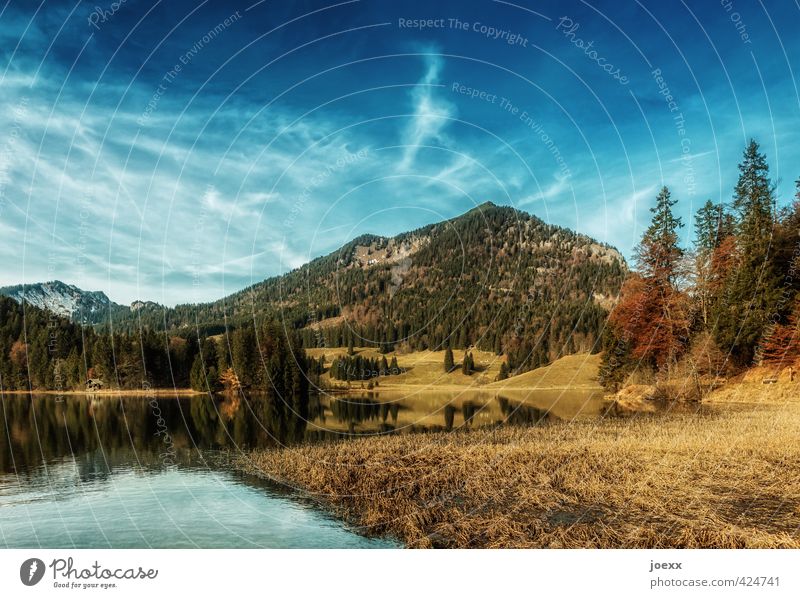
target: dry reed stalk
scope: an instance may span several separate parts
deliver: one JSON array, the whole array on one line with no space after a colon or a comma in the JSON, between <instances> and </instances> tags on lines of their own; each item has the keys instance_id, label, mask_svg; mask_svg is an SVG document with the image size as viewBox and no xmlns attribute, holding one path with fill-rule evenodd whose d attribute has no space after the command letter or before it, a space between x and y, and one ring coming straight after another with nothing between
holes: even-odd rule
<instances>
[{"instance_id":1,"label":"dry reed stalk","mask_svg":"<svg viewBox=\"0 0 800 598\"><path fill-rule=\"evenodd\" d=\"M237 458L235 467L299 489L366 533L394 535L411 547L468 547L729 548L800 547L800 405L732 410L710 416L678 415L561 423L532 428L507 427L460 432L384 436L258 452Z\"/></svg>"}]
</instances>

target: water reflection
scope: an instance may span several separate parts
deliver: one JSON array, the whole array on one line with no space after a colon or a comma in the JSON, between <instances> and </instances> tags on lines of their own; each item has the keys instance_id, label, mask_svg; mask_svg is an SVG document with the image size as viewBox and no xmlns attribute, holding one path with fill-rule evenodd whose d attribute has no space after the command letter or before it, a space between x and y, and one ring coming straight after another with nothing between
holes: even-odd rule
<instances>
[{"instance_id":1,"label":"water reflection","mask_svg":"<svg viewBox=\"0 0 800 598\"><path fill-rule=\"evenodd\" d=\"M547 410L525 404L518 402L516 403L505 397L498 397L500 408L505 417L505 423L517 425L538 425L544 423L549 420L555 419Z\"/></svg>"},{"instance_id":2,"label":"water reflection","mask_svg":"<svg viewBox=\"0 0 800 598\"><path fill-rule=\"evenodd\" d=\"M4 438L0 443L0 472L24 471L29 466L66 456L74 459L83 475L102 476L117 451L135 449L142 467L160 467L179 464L193 451L206 450L261 448L304 441L383 433L448 430L493 425L537 425L551 420L600 415L603 401L596 394L564 395L494 395L487 393L403 393L373 392L350 396L312 396L309 402L307 416L286 408L278 419L265 396L249 396L172 398L72 396L59 400L52 396L7 396L1 400ZM91 458L102 452L103 459Z\"/></svg>"},{"instance_id":3,"label":"water reflection","mask_svg":"<svg viewBox=\"0 0 800 598\"><path fill-rule=\"evenodd\" d=\"M569 420L582 417L598 417L608 408L600 392L580 391L505 392L502 396L486 392L431 392L403 393L395 391L379 391L344 397L317 397L312 403L312 417L307 425L306 438L328 438L338 436L365 435L389 432L448 431L463 428L500 425L537 425L558 419Z\"/></svg>"},{"instance_id":4,"label":"water reflection","mask_svg":"<svg viewBox=\"0 0 800 598\"><path fill-rule=\"evenodd\" d=\"M224 469L188 462L176 468L154 469L140 466L141 452L128 449L109 455L99 451L76 456L74 461L67 458L25 471L24 475L0 474L0 548L376 548L397 546L394 541L365 537L316 509L312 505L267 482Z\"/></svg>"},{"instance_id":5,"label":"water reflection","mask_svg":"<svg viewBox=\"0 0 800 598\"><path fill-rule=\"evenodd\" d=\"M239 479L224 466L224 453L291 443L375 434L464 429L500 425L544 426L552 421L601 416L609 409L599 393L565 391L493 394L476 392L454 393L433 392L395 393L381 391L347 396L311 396L305 414L296 413L286 404L280 410L264 396L249 396L172 398L71 396L60 400L53 396L6 396L0 400L3 439L0 443L0 546L93 547L373 546L376 541L363 538L275 493L271 486L262 487L259 480Z\"/></svg>"}]
</instances>

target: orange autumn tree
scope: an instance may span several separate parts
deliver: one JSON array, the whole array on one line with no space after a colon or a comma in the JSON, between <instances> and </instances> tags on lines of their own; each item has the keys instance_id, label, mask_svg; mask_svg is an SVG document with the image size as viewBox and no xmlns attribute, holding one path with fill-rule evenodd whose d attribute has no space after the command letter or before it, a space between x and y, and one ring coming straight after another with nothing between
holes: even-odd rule
<instances>
[{"instance_id":1,"label":"orange autumn tree","mask_svg":"<svg viewBox=\"0 0 800 598\"><path fill-rule=\"evenodd\" d=\"M678 288L685 275L684 252L678 245L678 231L683 225L680 218L673 215L672 208L677 201L672 200L668 188L663 187L657 196L656 204L651 210L653 217L650 225L644 234L635 254L637 271L629 277L623 286L619 302L608 318L610 339L607 339L600 378L605 384L618 385L629 371L641 365L666 374L687 346L689 329L688 296Z\"/></svg>"},{"instance_id":2,"label":"orange autumn tree","mask_svg":"<svg viewBox=\"0 0 800 598\"><path fill-rule=\"evenodd\" d=\"M21 340L17 340L13 344L10 350L9 357L12 363L18 368L22 370L27 368L27 363L28 345Z\"/></svg>"},{"instance_id":3,"label":"orange autumn tree","mask_svg":"<svg viewBox=\"0 0 800 598\"><path fill-rule=\"evenodd\" d=\"M618 336L626 342L630 356L634 360L644 365L651 366L660 371L666 370L684 348L688 326L687 303L685 294L669 287L657 287L652 280L633 273L623 285L620 301L609 316L609 324Z\"/></svg>"},{"instance_id":4,"label":"orange autumn tree","mask_svg":"<svg viewBox=\"0 0 800 598\"><path fill-rule=\"evenodd\" d=\"M240 390L242 386L239 378L235 371L229 366L220 376L219 382L221 383L226 393L227 392L234 392Z\"/></svg>"},{"instance_id":5,"label":"orange autumn tree","mask_svg":"<svg viewBox=\"0 0 800 598\"><path fill-rule=\"evenodd\" d=\"M772 329L762 347L761 356L764 363L781 367L792 365L800 358L800 300L796 300L794 309L785 323L777 323Z\"/></svg>"}]
</instances>

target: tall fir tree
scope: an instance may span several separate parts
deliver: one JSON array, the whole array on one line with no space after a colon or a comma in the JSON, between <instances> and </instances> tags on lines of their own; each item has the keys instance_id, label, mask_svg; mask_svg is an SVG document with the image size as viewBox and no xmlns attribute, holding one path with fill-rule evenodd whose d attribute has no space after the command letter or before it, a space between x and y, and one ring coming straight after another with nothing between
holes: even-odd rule
<instances>
[{"instance_id":1,"label":"tall fir tree","mask_svg":"<svg viewBox=\"0 0 800 598\"><path fill-rule=\"evenodd\" d=\"M680 218L674 215L672 208L678 201L671 198L671 193L667 187L662 187L656 199L656 205L650 210L653 215L651 222L636 250L636 263L639 271L645 279L649 279L658 285L671 286L676 284L681 272L681 260L684 253L678 243L678 230L684 226Z\"/></svg>"},{"instance_id":2,"label":"tall fir tree","mask_svg":"<svg viewBox=\"0 0 800 598\"><path fill-rule=\"evenodd\" d=\"M716 299L716 295L720 286L718 278L720 271L714 266L718 265L723 243L735 233L733 218L725 209L723 203L716 204L709 200L695 214L695 250L694 293L698 304L697 311L703 327L708 327L710 314Z\"/></svg>"},{"instance_id":3,"label":"tall fir tree","mask_svg":"<svg viewBox=\"0 0 800 598\"><path fill-rule=\"evenodd\" d=\"M775 309L779 293L779 275L774 262L773 236L775 224L774 191L769 175L769 169L765 155L760 152L758 144L752 139L745 150L743 159L739 166L740 175L734 191L733 207L738 217L736 234L735 269L725 285L724 298L716 311L715 339L722 350L728 353L736 365L743 366L752 363L756 357L757 348L769 323L770 315Z\"/></svg>"},{"instance_id":4,"label":"tall fir tree","mask_svg":"<svg viewBox=\"0 0 800 598\"><path fill-rule=\"evenodd\" d=\"M260 375L261 369L253 321L244 323L232 333L232 365L240 384L245 387L249 387L257 384L260 379Z\"/></svg>"},{"instance_id":5,"label":"tall fir tree","mask_svg":"<svg viewBox=\"0 0 800 598\"><path fill-rule=\"evenodd\" d=\"M471 375L474 369L474 364L473 359L471 353L467 353L465 350L464 356L462 362L462 373L466 375Z\"/></svg>"},{"instance_id":6,"label":"tall fir tree","mask_svg":"<svg viewBox=\"0 0 800 598\"><path fill-rule=\"evenodd\" d=\"M501 364L501 366L500 371L497 377L498 382L499 381L505 380L507 379L509 375L509 371L507 363L504 360Z\"/></svg>"}]
</instances>

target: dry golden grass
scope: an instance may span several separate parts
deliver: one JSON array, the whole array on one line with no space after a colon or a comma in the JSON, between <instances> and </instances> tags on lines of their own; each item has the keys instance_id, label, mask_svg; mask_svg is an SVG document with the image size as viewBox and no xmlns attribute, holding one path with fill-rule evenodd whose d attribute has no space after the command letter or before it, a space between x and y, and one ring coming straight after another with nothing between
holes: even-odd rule
<instances>
[{"instance_id":1,"label":"dry golden grass","mask_svg":"<svg viewBox=\"0 0 800 598\"><path fill-rule=\"evenodd\" d=\"M596 389L600 388L598 377L601 360L601 354L594 354L582 353L563 357L547 365L528 372L523 373L505 380L492 383L488 387L494 389L553 389L558 388L581 389Z\"/></svg>"},{"instance_id":2,"label":"dry golden grass","mask_svg":"<svg viewBox=\"0 0 800 598\"><path fill-rule=\"evenodd\" d=\"M800 397L800 362L788 367L779 368L765 366L755 367L738 376L734 383L727 384L709 394L704 400L710 403L742 403L777 404L800 403Z\"/></svg>"},{"instance_id":3,"label":"dry golden grass","mask_svg":"<svg viewBox=\"0 0 800 598\"><path fill-rule=\"evenodd\" d=\"M555 424L536 428L497 428L458 433L413 434L378 437L262 452L239 457L235 467L296 487L369 534L390 534L412 547L753 547L800 547L800 406L794 406L730 409L714 415L648 416Z\"/></svg>"}]
</instances>

